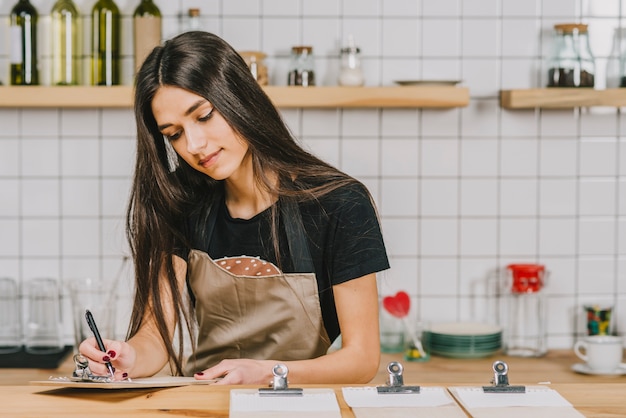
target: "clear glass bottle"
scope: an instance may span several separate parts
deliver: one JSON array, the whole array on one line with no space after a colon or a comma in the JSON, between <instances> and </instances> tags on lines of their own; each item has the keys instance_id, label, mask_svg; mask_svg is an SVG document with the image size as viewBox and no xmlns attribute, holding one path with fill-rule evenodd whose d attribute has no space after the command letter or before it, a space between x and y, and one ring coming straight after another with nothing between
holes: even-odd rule
<instances>
[{"instance_id":1,"label":"clear glass bottle","mask_svg":"<svg viewBox=\"0 0 626 418\"><path fill-rule=\"evenodd\" d=\"M288 85L293 86L315 86L315 69L313 51L313 46L293 46L291 50L291 60L288 78Z\"/></svg>"},{"instance_id":2,"label":"clear glass bottle","mask_svg":"<svg viewBox=\"0 0 626 418\"><path fill-rule=\"evenodd\" d=\"M341 66L338 83L342 86L362 86L364 83L364 77L361 69L360 50L355 44L352 35L349 36L347 46L341 49Z\"/></svg>"},{"instance_id":3,"label":"clear glass bottle","mask_svg":"<svg viewBox=\"0 0 626 418\"><path fill-rule=\"evenodd\" d=\"M141 0L140 4L136 8L133 15L134 43L134 48L135 70L138 71L145 59L154 48L160 44L162 36L162 17L159 9L152 0Z\"/></svg>"},{"instance_id":4,"label":"clear glass bottle","mask_svg":"<svg viewBox=\"0 0 626 418\"><path fill-rule=\"evenodd\" d=\"M14 6L10 13L10 84L15 85L35 85L39 84L39 78L37 58L37 31L38 13L34 6L27 0L19 0Z\"/></svg>"},{"instance_id":5,"label":"clear glass bottle","mask_svg":"<svg viewBox=\"0 0 626 418\"><path fill-rule=\"evenodd\" d=\"M80 83L80 46L79 42L81 30L80 29L80 13L72 0L57 0L51 11L51 21L52 37L51 41L52 51L52 84L57 85L76 85Z\"/></svg>"},{"instance_id":6,"label":"clear glass bottle","mask_svg":"<svg viewBox=\"0 0 626 418\"><path fill-rule=\"evenodd\" d=\"M120 41L121 33L119 9L113 0L98 0L95 4L92 10L92 84L104 86L120 85Z\"/></svg>"},{"instance_id":7,"label":"clear glass bottle","mask_svg":"<svg viewBox=\"0 0 626 418\"><path fill-rule=\"evenodd\" d=\"M505 279L506 287L506 293L503 299L508 313L504 328L504 351L506 355L522 357L541 357L547 352L546 331L546 310L545 297L543 289L547 279L547 271L543 265L535 264L512 264L507 266Z\"/></svg>"},{"instance_id":8,"label":"clear glass bottle","mask_svg":"<svg viewBox=\"0 0 626 418\"><path fill-rule=\"evenodd\" d=\"M548 87L594 87L595 62L589 45L588 32L588 25L584 24L555 24L554 50L553 54L549 61L548 68Z\"/></svg>"}]
</instances>

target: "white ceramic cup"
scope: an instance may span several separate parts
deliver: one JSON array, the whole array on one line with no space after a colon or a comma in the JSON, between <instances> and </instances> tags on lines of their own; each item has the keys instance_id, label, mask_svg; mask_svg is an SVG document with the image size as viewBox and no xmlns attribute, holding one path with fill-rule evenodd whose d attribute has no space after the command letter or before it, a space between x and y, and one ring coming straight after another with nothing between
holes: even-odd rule
<instances>
[{"instance_id":1,"label":"white ceramic cup","mask_svg":"<svg viewBox=\"0 0 626 418\"><path fill-rule=\"evenodd\" d=\"M590 369L596 372L604 372L609 373L613 372L619 367L626 367L626 364L622 363L623 351L623 342L621 337L602 335L595 335L586 337L576 342L574 346L574 351L577 356L584 361Z\"/></svg>"}]
</instances>

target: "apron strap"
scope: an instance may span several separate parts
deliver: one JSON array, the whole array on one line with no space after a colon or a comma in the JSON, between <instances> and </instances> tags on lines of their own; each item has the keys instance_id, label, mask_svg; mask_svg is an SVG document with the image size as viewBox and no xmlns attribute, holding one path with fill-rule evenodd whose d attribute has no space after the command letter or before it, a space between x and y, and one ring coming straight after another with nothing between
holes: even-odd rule
<instances>
[{"instance_id":1,"label":"apron strap","mask_svg":"<svg viewBox=\"0 0 626 418\"><path fill-rule=\"evenodd\" d=\"M286 234L288 247L292 261L293 267L295 272L314 273L314 268L306 233L303 223L301 213L297 204L293 199L284 198L279 200L280 210L281 215ZM196 236L195 242L198 246L203 240L203 236L207 240L202 249L208 253L208 247L213 233L218 211L217 207L222 200L224 194L220 194L220 196L215 198L199 218L195 234Z\"/></svg>"},{"instance_id":2,"label":"apron strap","mask_svg":"<svg viewBox=\"0 0 626 418\"><path fill-rule=\"evenodd\" d=\"M315 272L305 229L303 223L301 213L296 202L286 197L280 204L281 213L283 218L283 223L285 227L289 250L295 272L313 273Z\"/></svg>"}]
</instances>

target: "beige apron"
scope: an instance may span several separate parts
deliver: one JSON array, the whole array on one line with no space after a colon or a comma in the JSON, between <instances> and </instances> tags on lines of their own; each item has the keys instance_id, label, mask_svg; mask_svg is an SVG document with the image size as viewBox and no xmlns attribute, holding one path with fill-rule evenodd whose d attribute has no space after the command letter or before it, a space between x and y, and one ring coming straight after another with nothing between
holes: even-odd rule
<instances>
[{"instance_id":1,"label":"beige apron","mask_svg":"<svg viewBox=\"0 0 626 418\"><path fill-rule=\"evenodd\" d=\"M234 274L221 267L204 252L199 250L191 250L188 259L188 282L195 298L195 310L198 328L196 352L190 356L185 367L185 375L191 375L214 365L223 359L251 358L287 361L315 358L325 354L331 343L323 323L317 283L314 273L273 274L264 276ZM313 269L299 211L294 204L286 204L284 220L290 250L297 272L303 267ZM210 210L208 234L210 238L217 210Z\"/></svg>"}]
</instances>

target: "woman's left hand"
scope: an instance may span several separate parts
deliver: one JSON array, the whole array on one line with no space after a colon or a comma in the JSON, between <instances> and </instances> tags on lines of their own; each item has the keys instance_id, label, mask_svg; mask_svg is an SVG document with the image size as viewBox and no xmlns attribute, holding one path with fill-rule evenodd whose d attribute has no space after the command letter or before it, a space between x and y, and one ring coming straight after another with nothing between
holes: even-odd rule
<instances>
[{"instance_id":1,"label":"woman's left hand","mask_svg":"<svg viewBox=\"0 0 626 418\"><path fill-rule=\"evenodd\" d=\"M259 384L265 386L271 382L273 377L272 370L274 366L277 362L270 360L232 359L225 359L216 365L201 372L196 373L194 377L199 380L205 380L214 379L222 377L216 384L229 385L252 384Z\"/></svg>"}]
</instances>

